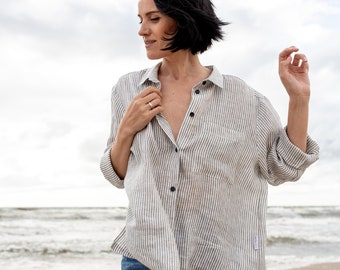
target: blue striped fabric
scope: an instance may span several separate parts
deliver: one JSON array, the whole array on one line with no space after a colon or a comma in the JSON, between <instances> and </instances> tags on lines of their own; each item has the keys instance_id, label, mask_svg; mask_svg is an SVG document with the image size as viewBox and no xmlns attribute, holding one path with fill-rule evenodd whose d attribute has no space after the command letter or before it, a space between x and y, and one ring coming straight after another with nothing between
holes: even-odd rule
<instances>
[{"instance_id":1,"label":"blue striped fabric","mask_svg":"<svg viewBox=\"0 0 340 270\"><path fill-rule=\"evenodd\" d=\"M221 75L215 67L210 67L212 71L210 77L193 87L191 102L176 141L167 122L163 115L157 115L143 130L136 134L131 149L127 173L124 180L120 179L112 168L110 157L110 149L116 133L118 125L133 97L149 85L161 88L157 75L159 66L122 76L112 91L112 121L111 130L106 149L101 161L101 169L106 179L119 188L125 188L129 201L126 226L114 241L112 248L114 252L136 259L152 270L195 270L202 269L225 270L265 270L265 264L267 184L277 185L287 181L297 181L306 168L318 159L319 146L308 136L307 154L291 144L277 114L267 99L234 76Z\"/></svg>"}]
</instances>

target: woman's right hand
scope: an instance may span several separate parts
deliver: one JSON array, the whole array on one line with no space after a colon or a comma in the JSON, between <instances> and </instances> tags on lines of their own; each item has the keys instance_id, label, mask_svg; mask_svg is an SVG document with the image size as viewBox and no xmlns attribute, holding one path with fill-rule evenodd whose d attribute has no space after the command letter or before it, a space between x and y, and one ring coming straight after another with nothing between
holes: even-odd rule
<instances>
[{"instance_id":1,"label":"woman's right hand","mask_svg":"<svg viewBox=\"0 0 340 270\"><path fill-rule=\"evenodd\" d=\"M128 161L130 154L130 149L135 135L147 125L156 114L162 112L161 99L161 94L160 90L154 87L148 87L134 97L127 109L119 125L115 140L112 145L110 153L111 161L112 165L118 176L122 179L124 179L127 171Z\"/></svg>"},{"instance_id":2,"label":"woman's right hand","mask_svg":"<svg viewBox=\"0 0 340 270\"><path fill-rule=\"evenodd\" d=\"M126 111L122 119L119 127L119 131L124 133L127 136L133 136L145 127L150 122L153 117L162 112L161 99L161 91L154 87L148 87L134 97Z\"/></svg>"}]
</instances>

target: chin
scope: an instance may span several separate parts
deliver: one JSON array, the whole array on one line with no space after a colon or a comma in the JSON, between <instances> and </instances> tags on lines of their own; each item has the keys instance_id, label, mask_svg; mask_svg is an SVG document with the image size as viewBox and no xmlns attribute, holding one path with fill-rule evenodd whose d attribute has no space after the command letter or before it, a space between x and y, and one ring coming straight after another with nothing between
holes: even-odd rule
<instances>
[{"instance_id":1,"label":"chin","mask_svg":"<svg viewBox=\"0 0 340 270\"><path fill-rule=\"evenodd\" d=\"M147 58L150 60L157 60L163 58L162 56L158 55L151 54L147 54Z\"/></svg>"},{"instance_id":2,"label":"chin","mask_svg":"<svg viewBox=\"0 0 340 270\"><path fill-rule=\"evenodd\" d=\"M162 59L172 54L173 53L169 51L157 50L159 51L151 50L146 52L147 58L151 60L155 60Z\"/></svg>"}]
</instances>

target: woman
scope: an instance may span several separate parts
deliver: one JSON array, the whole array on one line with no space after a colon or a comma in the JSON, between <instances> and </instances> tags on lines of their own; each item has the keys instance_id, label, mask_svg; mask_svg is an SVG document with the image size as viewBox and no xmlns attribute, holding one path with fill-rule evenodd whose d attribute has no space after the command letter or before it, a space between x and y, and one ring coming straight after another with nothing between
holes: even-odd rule
<instances>
[{"instance_id":1,"label":"woman","mask_svg":"<svg viewBox=\"0 0 340 270\"><path fill-rule=\"evenodd\" d=\"M101 162L101 168L105 178L118 188L125 188L129 201L126 227L114 241L112 248L115 252L123 255L122 269L183 270L212 269L234 270L265 269L265 244L266 240L265 223L267 192L267 184L277 185L287 181L297 181L308 166L318 159L318 145L307 136L308 110L310 91L307 58L302 54L291 55L299 50L294 46L282 51L279 57L279 74L290 98L287 128L282 128L279 118L267 99L235 76L221 75L214 66L205 67L200 64L198 55L211 46L213 40L222 39L221 27L226 24L216 17L210 0L140 0L138 6L140 25L139 35L143 38L148 59L163 59L155 67L127 74L119 79L112 92L112 125L107 147Z\"/></svg>"}]
</instances>

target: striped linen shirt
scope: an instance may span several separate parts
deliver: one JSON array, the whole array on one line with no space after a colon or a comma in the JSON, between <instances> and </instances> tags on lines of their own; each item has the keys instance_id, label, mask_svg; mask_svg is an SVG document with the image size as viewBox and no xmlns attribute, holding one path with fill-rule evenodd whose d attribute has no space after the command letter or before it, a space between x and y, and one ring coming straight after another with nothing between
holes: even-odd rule
<instances>
[{"instance_id":1,"label":"striped linen shirt","mask_svg":"<svg viewBox=\"0 0 340 270\"><path fill-rule=\"evenodd\" d=\"M150 85L161 88L158 78L159 64L152 68L127 74L119 79L112 92L112 118L111 131L106 149L101 161L101 169L106 179L119 188L125 188L129 201L126 226L113 242L112 246L113 252L137 259L151 270L265 270L265 261L267 188L268 184L277 185L285 182L298 180L308 166L317 160L319 149L317 143L308 137L307 153L302 152L290 142L276 112L266 98L234 76L221 75L215 67L209 67L212 71L211 75L192 89L192 98L176 141L170 127L162 114L156 115L145 128L136 134L131 149L125 180L120 179L113 169L110 158L110 149L120 122L126 109L135 95Z\"/></svg>"}]
</instances>

